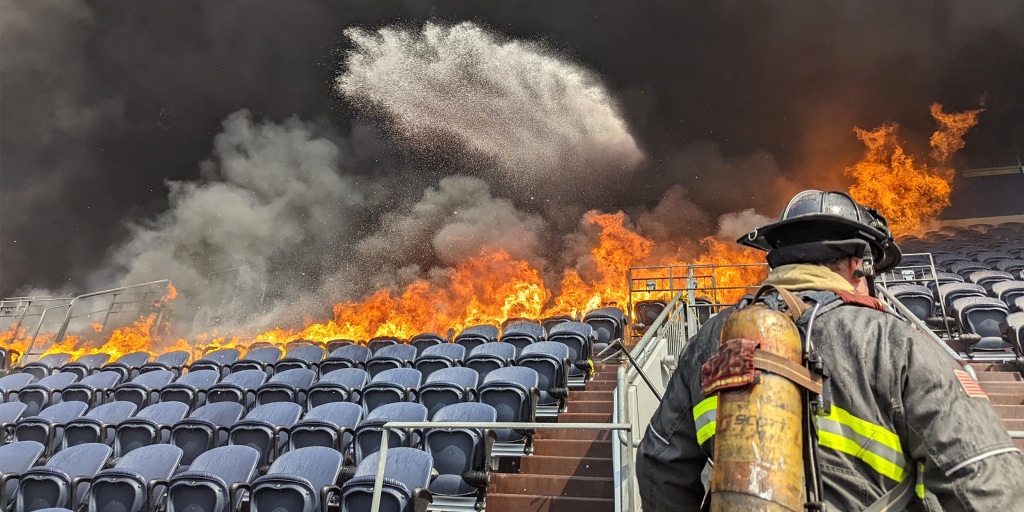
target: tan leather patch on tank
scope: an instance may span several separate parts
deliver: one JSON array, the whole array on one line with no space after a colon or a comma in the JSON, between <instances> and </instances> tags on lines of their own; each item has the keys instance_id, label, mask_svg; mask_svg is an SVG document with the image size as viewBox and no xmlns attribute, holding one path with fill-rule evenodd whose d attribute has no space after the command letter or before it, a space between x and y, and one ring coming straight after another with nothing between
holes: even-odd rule
<instances>
[{"instance_id":1,"label":"tan leather patch on tank","mask_svg":"<svg viewBox=\"0 0 1024 512\"><path fill-rule=\"evenodd\" d=\"M760 372L754 367L754 354L760 343L751 340L741 339L734 339L724 342L721 346L719 352L710 358L701 368L701 392L703 396L708 397L724 390L742 388L757 382Z\"/></svg>"}]
</instances>

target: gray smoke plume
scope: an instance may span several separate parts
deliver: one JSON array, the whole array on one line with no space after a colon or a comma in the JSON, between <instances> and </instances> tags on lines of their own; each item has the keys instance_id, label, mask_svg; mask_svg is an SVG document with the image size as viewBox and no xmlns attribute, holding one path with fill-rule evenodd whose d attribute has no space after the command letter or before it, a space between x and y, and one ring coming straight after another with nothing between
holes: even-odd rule
<instances>
[{"instance_id":1,"label":"gray smoke plume","mask_svg":"<svg viewBox=\"0 0 1024 512\"><path fill-rule=\"evenodd\" d=\"M456 143L481 161L495 164L484 168L504 183L506 189L520 189L521 193L553 194L557 189L541 189L541 185L572 180L574 189L596 187L607 183L608 175L623 176L644 158L607 90L589 71L549 54L534 43L504 39L469 22L447 27L427 22L421 30L386 27L373 32L354 28L345 31L356 47L347 56L344 72L337 79L337 89L356 104L385 113L396 134L414 146L429 151L436 150L440 140Z\"/></svg>"},{"instance_id":2,"label":"gray smoke plume","mask_svg":"<svg viewBox=\"0 0 1024 512\"><path fill-rule=\"evenodd\" d=\"M276 296L293 297L311 285L312 276L337 263L345 249L343 242L351 233L358 210L366 201L355 181L343 173L347 156L334 142L316 133L315 127L295 119L278 124L254 121L250 113L243 110L225 119L222 132L214 140L213 158L203 164L204 173L212 178L207 182L170 182L170 209L150 223L132 225L130 239L111 254L117 276L97 275L98 282L114 278L124 284L169 278L196 307L216 308L225 297L229 301L261 295L269 288ZM217 303L202 303L207 298L217 298ZM221 295L233 289L228 298Z\"/></svg>"}]
</instances>

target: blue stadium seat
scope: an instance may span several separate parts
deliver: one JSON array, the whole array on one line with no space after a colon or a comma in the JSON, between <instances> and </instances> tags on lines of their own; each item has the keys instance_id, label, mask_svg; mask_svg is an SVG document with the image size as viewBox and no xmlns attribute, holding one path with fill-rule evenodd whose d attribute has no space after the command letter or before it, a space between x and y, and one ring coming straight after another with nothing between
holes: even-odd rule
<instances>
[{"instance_id":1,"label":"blue stadium seat","mask_svg":"<svg viewBox=\"0 0 1024 512\"><path fill-rule=\"evenodd\" d=\"M179 464L182 453L178 447L169 445L153 445L139 448L119 459L114 467L99 471L93 479L88 495L89 512L145 512L159 509L169 479Z\"/></svg>"},{"instance_id":2,"label":"blue stadium seat","mask_svg":"<svg viewBox=\"0 0 1024 512\"><path fill-rule=\"evenodd\" d=\"M256 401L256 390L265 383L268 377L266 372L262 369L249 368L236 371L228 375L207 390L207 403L233 402L238 403L248 408Z\"/></svg>"},{"instance_id":3,"label":"blue stadium seat","mask_svg":"<svg viewBox=\"0 0 1024 512\"><path fill-rule=\"evenodd\" d=\"M159 393L161 403L173 401L187 404L191 410L206 404L207 390L217 383L222 375L219 371L211 370L194 370L181 376L173 382L163 387Z\"/></svg>"},{"instance_id":4,"label":"blue stadium seat","mask_svg":"<svg viewBox=\"0 0 1024 512\"><path fill-rule=\"evenodd\" d=\"M355 431L353 445L353 455L357 464L369 455L379 450L384 425L390 422L422 422L426 420L427 414L426 408L420 404L408 402L399 402L384 405L372 411L360 422ZM391 431L389 438L389 447L409 446L414 447L420 444L420 435L417 431L411 432L396 429Z\"/></svg>"},{"instance_id":5,"label":"blue stadium seat","mask_svg":"<svg viewBox=\"0 0 1024 512\"><path fill-rule=\"evenodd\" d=\"M113 371L104 371L88 375L80 380L65 387L61 393L61 399L65 401L80 401L85 402L92 407L104 402L112 391L121 381L122 376L119 372Z\"/></svg>"},{"instance_id":6,"label":"blue stadium seat","mask_svg":"<svg viewBox=\"0 0 1024 512\"><path fill-rule=\"evenodd\" d=\"M356 427L362 419L362 409L358 404L347 402L333 402L324 404L311 408L303 418L292 426L289 436L289 448L294 449L309 446L322 446L331 448L341 453L347 453L350 449L353 434Z\"/></svg>"},{"instance_id":7,"label":"blue stadium seat","mask_svg":"<svg viewBox=\"0 0 1024 512\"><path fill-rule=\"evenodd\" d=\"M149 405L138 412L134 417L126 419L116 427L114 439L114 457L119 458L143 446L169 442L172 425L182 420L189 411L188 405L180 402L167 402Z\"/></svg>"},{"instance_id":8,"label":"blue stadium seat","mask_svg":"<svg viewBox=\"0 0 1024 512\"><path fill-rule=\"evenodd\" d=\"M401 447L387 450L382 491L379 512L411 512L425 510L431 499L428 489L433 462L429 454L417 449ZM354 477L345 483L341 490L341 512L363 512L371 509L375 478L380 460L379 454L375 453L358 465Z\"/></svg>"},{"instance_id":9,"label":"blue stadium seat","mask_svg":"<svg viewBox=\"0 0 1024 512\"><path fill-rule=\"evenodd\" d=\"M568 376L570 365L570 356L569 349L564 343L545 341L527 346L519 356L516 364L521 367L530 368L537 371L539 396L536 412L537 417L557 417L559 412L565 412L569 394L568 385Z\"/></svg>"},{"instance_id":10,"label":"blue stadium seat","mask_svg":"<svg viewBox=\"0 0 1024 512\"><path fill-rule=\"evenodd\" d=\"M334 350L320 365L320 374L323 375L338 369L347 368L359 368L364 369L367 360L369 359L370 351L367 347L359 345L347 345Z\"/></svg>"},{"instance_id":11,"label":"blue stadium seat","mask_svg":"<svg viewBox=\"0 0 1024 512\"><path fill-rule=\"evenodd\" d=\"M159 400L159 391L173 381L176 375L173 371L162 369L158 369L145 373L139 373L129 382L120 384L111 392L114 400L131 402L141 409Z\"/></svg>"},{"instance_id":12,"label":"blue stadium seat","mask_svg":"<svg viewBox=\"0 0 1024 512\"><path fill-rule=\"evenodd\" d=\"M416 400L422 377L419 371L409 368L396 368L383 371L375 377L363 388L361 400L365 415L381 405L397 402L411 402Z\"/></svg>"},{"instance_id":13,"label":"blue stadium seat","mask_svg":"<svg viewBox=\"0 0 1024 512\"><path fill-rule=\"evenodd\" d=\"M259 466L264 467L276 459L288 441L288 431L298 420L302 412L302 406L292 402L278 402L255 407L247 414L244 419L235 423L230 429L228 440L229 445L243 445L256 449L259 453Z\"/></svg>"},{"instance_id":14,"label":"blue stadium seat","mask_svg":"<svg viewBox=\"0 0 1024 512\"><path fill-rule=\"evenodd\" d=\"M415 369L419 370L425 380L433 372L444 368L448 368L456 366L461 366L465 357L466 351L464 346L452 343L445 343L428 347L421 352L416 358L414 362Z\"/></svg>"},{"instance_id":15,"label":"blue stadium seat","mask_svg":"<svg viewBox=\"0 0 1024 512\"><path fill-rule=\"evenodd\" d=\"M294 368L277 373L266 383L256 390L256 406L278 402L293 402L305 406L308 390L316 377L316 371L306 368Z\"/></svg>"},{"instance_id":16,"label":"blue stadium seat","mask_svg":"<svg viewBox=\"0 0 1024 512\"><path fill-rule=\"evenodd\" d=\"M499 329L491 325L477 325L468 327L455 337L454 343L464 346L470 353L476 347L483 344L498 341Z\"/></svg>"},{"instance_id":17,"label":"blue stadium seat","mask_svg":"<svg viewBox=\"0 0 1024 512\"><path fill-rule=\"evenodd\" d=\"M307 408L311 409L327 403L340 402L359 402L363 388L369 381L369 376L364 370L357 368L341 368L322 375L318 382L309 387Z\"/></svg>"},{"instance_id":18,"label":"blue stadium seat","mask_svg":"<svg viewBox=\"0 0 1024 512\"><path fill-rule=\"evenodd\" d=\"M510 344L498 343L487 343L474 348L470 353L465 360L465 366L478 372L481 381L493 370L504 367L513 365L516 354L516 347Z\"/></svg>"},{"instance_id":19,"label":"blue stadium seat","mask_svg":"<svg viewBox=\"0 0 1024 512\"><path fill-rule=\"evenodd\" d=\"M432 420L439 425L424 432L424 450L432 456L434 468L439 475L428 485L434 500L433 506L446 510L474 510L483 500L488 480L488 464L490 448L494 441L494 433L476 429L456 427L446 428L440 425L447 422L468 423L496 422L497 414L493 407L486 404L469 402L450 405L438 411Z\"/></svg>"},{"instance_id":20,"label":"blue stadium seat","mask_svg":"<svg viewBox=\"0 0 1024 512\"><path fill-rule=\"evenodd\" d=\"M131 402L121 401L115 401L97 406L83 416L76 418L65 423L63 436L62 449L80 444L91 443L103 443L112 446L116 426L130 417L137 411L137 406Z\"/></svg>"},{"instance_id":21,"label":"blue stadium seat","mask_svg":"<svg viewBox=\"0 0 1024 512\"><path fill-rule=\"evenodd\" d=\"M505 328L499 340L501 343L508 343L516 347L516 354L519 354L526 345L546 340L547 333L543 326L539 324L530 322L518 322L509 325Z\"/></svg>"},{"instance_id":22,"label":"blue stadium seat","mask_svg":"<svg viewBox=\"0 0 1024 512\"><path fill-rule=\"evenodd\" d=\"M225 444L230 427L237 423L244 413L244 408L241 404L233 402L222 402L208 404L195 409L189 416L180 420L171 427L170 443L182 450L181 464L186 466L191 464L200 453Z\"/></svg>"},{"instance_id":23,"label":"blue stadium seat","mask_svg":"<svg viewBox=\"0 0 1024 512\"><path fill-rule=\"evenodd\" d=\"M22 474L18 483L13 509L16 511L44 509L50 507L60 507L78 510L83 503L89 486L87 482L98 473L110 456L112 450L107 445L99 443L89 443L68 448L57 453L47 461L45 465L33 467ZM85 479L84 483L77 483L77 479Z\"/></svg>"},{"instance_id":24,"label":"blue stadium seat","mask_svg":"<svg viewBox=\"0 0 1024 512\"><path fill-rule=\"evenodd\" d=\"M479 374L471 368L455 367L438 370L431 374L419 388L419 402L428 409L428 419L432 419L436 412L447 405L476 400L476 391L479 381Z\"/></svg>"},{"instance_id":25,"label":"blue stadium seat","mask_svg":"<svg viewBox=\"0 0 1024 512\"><path fill-rule=\"evenodd\" d=\"M195 459L189 469L173 476L170 480L167 495L167 512L232 512L240 509L245 495L245 488L257 474L261 454L257 450L247 446L223 446L203 453Z\"/></svg>"},{"instance_id":26,"label":"blue stadium seat","mask_svg":"<svg viewBox=\"0 0 1024 512\"><path fill-rule=\"evenodd\" d=\"M110 357L109 354L97 354L86 355L79 358L74 362L63 365L60 369L61 372L70 372L76 374L80 380L90 375L107 363Z\"/></svg>"},{"instance_id":27,"label":"blue stadium seat","mask_svg":"<svg viewBox=\"0 0 1024 512\"><path fill-rule=\"evenodd\" d=\"M266 346L252 349L246 353L245 357L231 364L230 371L233 373L249 370L257 370L266 373L272 372L274 366L280 359L282 355L281 349L275 346Z\"/></svg>"},{"instance_id":28,"label":"blue stadium seat","mask_svg":"<svg viewBox=\"0 0 1024 512\"><path fill-rule=\"evenodd\" d=\"M251 512L319 512L326 509L326 503L322 504L320 498L325 489L335 486L339 478L344 461L341 454L329 448L313 446L296 449L284 454L273 463L265 475L253 481L250 500Z\"/></svg>"},{"instance_id":29,"label":"blue stadium seat","mask_svg":"<svg viewBox=\"0 0 1024 512\"><path fill-rule=\"evenodd\" d=\"M367 361L365 367L368 374L373 377L385 370L396 368L404 368L411 367L417 351L415 347L403 344L395 344L383 347L373 353Z\"/></svg>"}]
</instances>

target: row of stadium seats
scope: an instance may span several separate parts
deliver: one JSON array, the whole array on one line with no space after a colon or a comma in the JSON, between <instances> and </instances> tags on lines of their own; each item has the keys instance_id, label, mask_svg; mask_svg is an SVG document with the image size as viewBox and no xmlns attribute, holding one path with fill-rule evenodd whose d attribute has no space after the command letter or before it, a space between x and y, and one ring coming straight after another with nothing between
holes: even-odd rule
<instances>
[{"instance_id":1,"label":"row of stadium seats","mask_svg":"<svg viewBox=\"0 0 1024 512\"><path fill-rule=\"evenodd\" d=\"M906 254L901 266L883 276L889 290L916 316L936 329L951 328L961 342L966 342L968 350L1006 351L1011 350L1021 357L1024 322L1024 224L1007 223L996 226L981 225L930 233L921 238L909 236L900 242Z\"/></svg>"}]
</instances>

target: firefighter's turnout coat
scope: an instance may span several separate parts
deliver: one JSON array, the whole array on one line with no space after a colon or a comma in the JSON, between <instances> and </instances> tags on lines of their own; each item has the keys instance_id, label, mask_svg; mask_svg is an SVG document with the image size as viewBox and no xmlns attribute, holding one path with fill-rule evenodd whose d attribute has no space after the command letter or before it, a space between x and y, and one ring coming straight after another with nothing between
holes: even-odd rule
<instances>
[{"instance_id":1,"label":"firefighter's turnout coat","mask_svg":"<svg viewBox=\"0 0 1024 512\"><path fill-rule=\"evenodd\" d=\"M906 478L914 479L916 497L909 510L1024 511L1024 458L1014 445L986 397L959 365L931 340L898 316L870 307L873 300L855 301L834 274L821 266L789 265L772 270L766 282L792 291L811 306L797 324L804 333L813 315L810 337L830 372L833 400L830 414L816 418L824 497L831 511L861 511ZM721 328L731 309L712 318L687 345L679 359L676 370L638 450L637 477L645 512L698 511L706 492L700 475L713 451L717 398L700 396L701 366L719 349Z\"/></svg>"}]
</instances>

